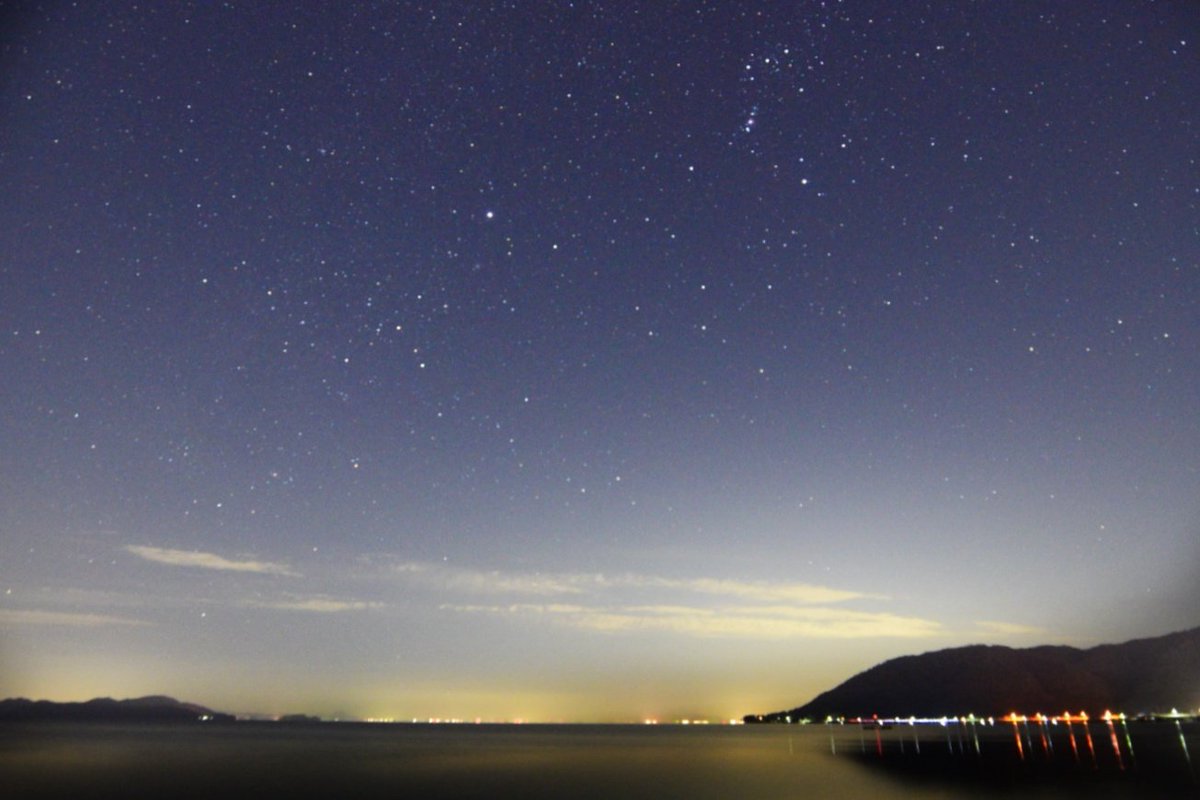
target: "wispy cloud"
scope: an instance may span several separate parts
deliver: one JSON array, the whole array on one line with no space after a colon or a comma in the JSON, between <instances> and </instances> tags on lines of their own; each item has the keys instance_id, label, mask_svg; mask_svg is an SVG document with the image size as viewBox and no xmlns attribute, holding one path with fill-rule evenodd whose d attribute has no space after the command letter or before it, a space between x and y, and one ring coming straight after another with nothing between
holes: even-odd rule
<instances>
[{"instance_id":1,"label":"wispy cloud","mask_svg":"<svg viewBox=\"0 0 1200 800\"><path fill-rule=\"evenodd\" d=\"M590 580L584 576L534 573L505 573L498 571L484 571L415 562L401 563L394 568L396 572L430 586L456 591L479 594L509 594L536 595L577 594L584 591L582 584Z\"/></svg>"},{"instance_id":2,"label":"wispy cloud","mask_svg":"<svg viewBox=\"0 0 1200 800\"><path fill-rule=\"evenodd\" d=\"M143 626L151 624L140 620L99 614L60 612L37 610L0 609L0 624L11 625L69 626L78 627L133 626Z\"/></svg>"},{"instance_id":3,"label":"wispy cloud","mask_svg":"<svg viewBox=\"0 0 1200 800\"><path fill-rule=\"evenodd\" d=\"M256 607L279 610L318 613L334 613L375 609L384 607L383 603L363 601L338 599L327 597L311 597L313 598L290 599L273 602L257 602L252 605Z\"/></svg>"},{"instance_id":4,"label":"wispy cloud","mask_svg":"<svg viewBox=\"0 0 1200 800\"><path fill-rule=\"evenodd\" d=\"M126 545L125 550L146 560L167 565L229 571L292 576L300 575L285 564L253 560L232 560L212 553L133 545Z\"/></svg>"},{"instance_id":5,"label":"wispy cloud","mask_svg":"<svg viewBox=\"0 0 1200 800\"><path fill-rule=\"evenodd\" d=\"M437 564L407 563L396 566L396 573L425 587L451 595L440 607L454 612L546 620L573 628L603 632L666 632L695 637L732 637L764 639L840 639L886 637L930 637L944 634L940 622L890 613L845 608L846 601L885 600L881 595L804 583L751 581L710 577L682 578L631 573L613 575L572 573L511 573L473 570ZM514 602L471 602L469 598L483 596L495 601L510 597ZM544 602L529 602L533 597L544 598Z\"/></svg>"},{"instance_id":6,"label":"wispy cloud","mask_svg":"<svg viewBox=\"0 0 1200 800\"><path fill-rule=\"evenodd\" d=\"M679 579L639 575L626 575L606 580L610 585L668 589L767 602L791 602L805 604L835 603L858 599L879 597L858 592L802 583L775 583L742 581L729 579L705 578Z\"/></svg>"},{"instance_id":7,"label":"wispy cloud","mask_svg":"<svg viewBox=\"0 0 1200 800\"><path fill-rule=\"evenodd\" d=\"M810 607L806 608L759 606L712 608L675 605L595 607L571 604L515 604L507 606L461 605L443 605L444 609L461 612L545 618L575 628L606 632L667 632L705 638L806 639L919 638L941 635L944 631L939 622L921 618L837 608Z\"/></svg>"},{"instance_id":8,"label":"wispy cloud","mask_svg":"<svg viewBox=\"0 0 1200 800\"><path fill-rule=\"evenodd\" d=\"M881 599L878 595L803 583L781 583L746 581L718 578L676 578L630 573L614 575L579 573L509 573L498 571L484 571L409 561L395 566L396 572L430 586L479 594L511 594L544 596L594 594L616 589L664 590L675 593L683 592L766 602L787 602L805 604L827 604L859 599Z\"/></svg>"},{"instance_id":9,"label":"wispy cloud","mask_svg":"<svg viewBox=\"0 0 1200 800\"><path fill-rule=\"evenodd\" d=\"M985 634L1008 636L1038 636L1046 634L1046 630L1039 627L999 621L980 620L974 622L975 629Z\"/></svg>"}]
</instances>

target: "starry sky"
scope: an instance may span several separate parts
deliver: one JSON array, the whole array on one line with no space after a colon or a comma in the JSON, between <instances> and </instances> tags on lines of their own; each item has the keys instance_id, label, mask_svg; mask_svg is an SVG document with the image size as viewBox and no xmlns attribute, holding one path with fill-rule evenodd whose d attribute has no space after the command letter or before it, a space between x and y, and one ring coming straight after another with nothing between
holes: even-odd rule
<instances>
[{"instance_id":1,"label":"starry sky","mask_svg":"<svg viewBox=\"0 0 1200 800\"><path fill-rule=\"evenodd\" d=\"M64 699L165 693L230 711L379 717L561 720L720 719L795 705L886 657L970 643L1086 645L1168 633L1200 622L1200 8L1190 2L832 2L44 2L0 4L0 694Z\"/></svg>"}]
</instances>

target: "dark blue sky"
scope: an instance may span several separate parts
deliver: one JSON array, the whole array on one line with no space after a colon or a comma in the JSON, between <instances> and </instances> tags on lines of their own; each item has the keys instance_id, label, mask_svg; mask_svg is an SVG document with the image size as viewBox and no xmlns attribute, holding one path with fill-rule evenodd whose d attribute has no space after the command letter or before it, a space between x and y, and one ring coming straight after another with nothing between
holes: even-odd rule
<instances>
[{"instance_id":1,"label":"dark blue sky","mask_svg":"<svg viewBox=\"0 0 1200 800\"><path fill-rule=\"evenodd\" d=\"M1017 2L149 4L14 3L0 7L0 627L0 693L61 697L165 691L226 708L383 715L566 719L738 714L795 703L883 657L973 641L1095 643L1196 625L1200 446L1199 13L1191 2Z\"/></svg>"}]
</instances>

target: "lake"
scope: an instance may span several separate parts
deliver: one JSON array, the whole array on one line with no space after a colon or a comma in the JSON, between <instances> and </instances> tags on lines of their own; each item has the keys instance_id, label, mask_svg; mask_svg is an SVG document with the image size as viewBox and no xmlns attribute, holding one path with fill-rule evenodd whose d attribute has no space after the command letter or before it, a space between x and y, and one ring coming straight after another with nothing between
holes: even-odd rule
<instances>
[{"instance_id":1,"label":"lake","mask_svg":"<svg viewBox=\"0 0 1200 800\"><path fill-rule=\"evenodd\" d=\"M0 796L7 798L207 797L506 798L834 798L858 797L945 798L988 795L1031 797L1146 797L1169 791L1197 791L1181 745L1198 746L1196 729L1185 729L1182 743L1169 722L1139 728L1114 751L1103 725L1091 725L1093 760L1085 745L1082 726L1076 726L1074 748L1063 730L1051 731L1047 741L1018 732L1030 749L1018 760L1012 729L1001 726L963 732L934 727L877 731L848 726L395 725L338 723L308 724L251 723L170 725L41 724L0 725Z\"/></svg>"}]
</instances>

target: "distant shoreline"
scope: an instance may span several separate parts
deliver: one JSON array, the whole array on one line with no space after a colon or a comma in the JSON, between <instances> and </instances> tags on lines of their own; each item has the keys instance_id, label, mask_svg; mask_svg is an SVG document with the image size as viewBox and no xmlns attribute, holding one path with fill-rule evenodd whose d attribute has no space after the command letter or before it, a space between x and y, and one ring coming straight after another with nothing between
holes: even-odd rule
<instances>
[{"instance_id":1,"label":"distant shoreline","mask_svg":"<svg viewBox=\"0 0 1200 800\"><path fill-rule=\"evenodd\" d=\"M61 702L15 698L0 700L0 722L54 722L181 723L234 722L234 715L218 712L196 704L182 702L166 696L148 696L139 698L116 700L109 698L98 698L81 702Z\"/></svg>"}]
</instances>

